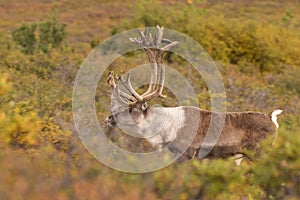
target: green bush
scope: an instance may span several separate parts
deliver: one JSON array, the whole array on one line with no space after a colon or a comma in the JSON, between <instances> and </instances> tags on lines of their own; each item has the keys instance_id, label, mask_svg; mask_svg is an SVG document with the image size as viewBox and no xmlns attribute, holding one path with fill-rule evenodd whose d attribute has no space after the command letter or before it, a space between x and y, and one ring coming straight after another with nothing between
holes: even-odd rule
<instances>
[{"instance_id":1,"label":"green bush","mask_svg":"<svg viewBox=\"0 0 300 200\"><path fill-rule=\"evenodd\" d=\"M42 22L38 25L39 27L39 48L45 52L52 48L57 48L62 42L66 35L66 24L59 24L56 19L56 18L53 17L49 19Z\"/></svg>"},{"instance_id":2,"label":"green bush","mask_svg":"<svg viewBox=\"0 0 300 200\"><path fill-rule=\"evenodd\" d=\"M19 46L20 44L21 50L22 52L28 54L32 54L34 51L36 47L36 37L35 33L36 29L36 24L30 24L32 25L27 24L23 24L22 26L12 31L11 33L14 40Z\"/></svg>"},{"instance_id":3,"label":"green bush","mask_svg":"<svg viewBox=\"0 0 300 200\"><path fill-rule=\"evenodd\" d=\"M56 18L52 17L48 19L39 23L29 24L24 24L20 27L15 29L11 32L13 39L21 48L21 51L26 54L32 54L35 50L40 50L47 53L50 49L59 47L66 35L66 24L61 24L57 22Z\"/></svg>"}]
</instances>

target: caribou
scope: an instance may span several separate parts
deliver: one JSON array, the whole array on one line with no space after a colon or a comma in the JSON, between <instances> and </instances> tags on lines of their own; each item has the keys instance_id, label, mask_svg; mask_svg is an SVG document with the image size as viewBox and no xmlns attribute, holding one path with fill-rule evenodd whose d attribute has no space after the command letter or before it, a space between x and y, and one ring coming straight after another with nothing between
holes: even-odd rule
<instances>
[{"instance_id":1,"label":"caribou","mask_svg":"<svg viewBox=\"0 0 300 200\"><path fill-rule=\"evenodd\" d=\"M130 72L125 77L119 76L115 76L113 72L109 72L107 80L111 93L111 115L105 120L109 126L118 126L135 133L143 137L155 148L160 149L166 145L171 152L186 155L190 160L196 156L200 157L200 148L206 148L209 152L203 157L225 157L243 154L243 149L258 150L261 141L271 135L277 136L277 130L279 126L277 122L277 117L283 110L277 109L268 115L258 112L215 112L190 106L168 107L152 107L147 104L150 100L157 97L162 98L167 98L163 93L165 77L165 71L162 63L164 54L179 43L163 38L163 27L157 26L157 33L153 38L147 27L144 31L138 30L140 38L128 38L132 43L139 46L146 52L151 68L150 82L147 91L140 95L132 86ZM210 127L212 131L220 131L215 143L206 142L205 138ZM196 132L192 141L187 150L183 148L186 144L186 140L190 137L190 132ZM218 123L211 123L212 116L218 119L223 119L224 122L221 127ZM123 86L123 90L120 89L119 85Z\"/></svg>"}]
</instances>

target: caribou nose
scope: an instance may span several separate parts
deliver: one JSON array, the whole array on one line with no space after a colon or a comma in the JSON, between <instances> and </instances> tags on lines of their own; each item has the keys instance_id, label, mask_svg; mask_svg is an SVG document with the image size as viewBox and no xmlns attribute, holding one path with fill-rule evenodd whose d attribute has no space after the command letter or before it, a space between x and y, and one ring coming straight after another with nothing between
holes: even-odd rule
<instances>
[{"instance_id":1,"label":"caribou nose","mask_svg":"<svg viewBox=\"0 0 300 200\"><path fill-rule=\"evenodd\" d=\"M110 125L111 123L111 118L113 117L109 116L105 119L106 124Z\"/></svg>"},{"instance_id":2,"label":"caribou nose","mask_svg":"<svg viewBox=\"0 0 300 200\"><path fill-rule=\"evenodd\" d=\"M110 116L105 119L107 120L105 120L107 125L114 127L116 124L112 115L110 115Z\"/></svg>"}]
</instances>

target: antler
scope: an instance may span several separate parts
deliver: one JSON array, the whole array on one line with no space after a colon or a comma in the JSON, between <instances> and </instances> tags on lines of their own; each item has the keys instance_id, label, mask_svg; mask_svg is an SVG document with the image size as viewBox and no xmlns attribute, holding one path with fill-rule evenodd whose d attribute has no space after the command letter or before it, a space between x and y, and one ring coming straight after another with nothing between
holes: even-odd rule
<instances>
[{"instance_id":1,"label":"antler","mask_svg":"<svg viewBox=\"0 0 300 200\"><path fill-rule=\"evenodd\" d=\"M129 38L129 39L133 44L141 46L145 51L148 57L151 67L151 74L150 83L148 89L142 96L147 97L146 99L149 100L157 95L161 97L167 97L163 95L162 96L163 86L164 88L165 75L165 71L163 66L162 65L162 61L164 53L169 50L173 47L177 45L179 43L176 41L172 42L172 41L167 39L163 39L163 29L165 28L157 26L158 33L158 37L155 32L153 38L151 33L149 33L149 28L147 27L143 33L141 30L138 30L140 37L139 39L135 38ZM167 43L167 45L161 48L160 47L161 43ZM149 38L147 41L148 32L149 34ZM157 80L158 78L158 82L157 84ZM159 74L156 73L159 72Z\"/></svg>"},{"instance_id":2,"label":"antler","mask_svg":"<svg viewBox=\"0 0 300 200\"><path fill-rule=\"evenodd\" d=\"M114 76L114 72L112 71L110 71L108 75L107 82L109 84L110 90L112 94L116 99L118 101L123 103L124 104L130 104L135 103L138 101L132 96L131 96L124 92L120 90L119 89L118 85L115 82ZM127 101L126 102L123 98L127 99ZM118 76L117 79L119 79Z\"/></svg>"},{"instance_id":3,"label":"antler","mask_svg":"<svg viewBox=\"0 0 300 200\"><path fill-rule=\"evenodd\" d=\"M138 33L140 36L140 38L128 38L132 43L139 46L143 48L147 55L151 66L151 74L149 86L146 92L140 95L134 90L130 81L130 73L125 77L125 81L122 77L118 77L118 79L125 87L131 95L128 95L127 93L120 91L114 81L113 74L111 71L107 80L113 93L116 97L115 98L119 99L122 103L126 103L130 105L138 103L143 103L148 101L157 96L164 98L167 97L162 94L165 78L165 70L162 64L163 55L167 51L178 44L177 40L173 42L167 39L163 39L163 27L157 26L158 34L157 36L155 32L153 38L151 33L149 33L149 28L147 27L144 32L138 29ZM168 45L161 47L161 43L165 43ZM123 98L128 99L124 102Z\"/></svg>"}]
</instances>

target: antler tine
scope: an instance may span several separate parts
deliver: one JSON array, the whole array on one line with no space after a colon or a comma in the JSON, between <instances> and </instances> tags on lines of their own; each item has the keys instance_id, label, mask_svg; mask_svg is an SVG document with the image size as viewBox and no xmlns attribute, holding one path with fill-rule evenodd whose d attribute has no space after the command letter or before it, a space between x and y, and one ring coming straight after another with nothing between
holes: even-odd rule
<instances>
[{"instance_id":1,"label":"antler tine","mask_svg":"<svg viewBox=\"0 0 300 200\"><path fill-rule=\"evenodd\" d=\"M111 71L108 73L107 83L109 84L110 90L111 91L112 91L116 88L116 84L114 80L113 73L115 72Z\"/></svg>"},{"instance_id":2,"label":"antler tine","mask_svg":"<svg viewBox=\"0 0 300 200\"><path fill-rule=\"evenodd\" d=\"M150 46L154 46L153 41L152 35L153 34L149 33L149 44Z\"/></svg>"},{"instance_id":3,"label":"antler tine","mask_svg":"<svg viewBox=\"0 0 300 200\"><path fill-rule=\"evenodd\" d=\"M160 71L159 77L158 88L158 93L159 97L166 98L167 96L162 94L163 88L164 88L165 76L165 68L161 65L159 65Z\"/></svg>"},{"instance_id":4,"label":"antler tine","mask_svg":"<svg viewBox=\"0 0 300 200\"><path fill-rule=\"evenodd\" d=\"M157 43L157 36L155 31L154 33L153 40L153 44L156 45Z\"/></svg>"},{"instance_id":5,"label":"antler tine","mask_svg":"<svg viewBox=\"0 0 300 200\"><path fill-rule=\"evenodd\" d=\"M131 38L130 36L129 40L134 44L140 46L142 46L142 41L141 41L136 38Z\"/></svg>"},{"instance_id":6,"label":"antler tine","mask_svg":"<svg viewBox=\"0 0 300 200\"><path fill-rule=\"evenodd\" d=\"M157 24L158 33L158 37L156 42L156 46L158 49L160 45L162 40L163 35L163 31L164 27L162 26L163 27L159 27Z\"/></svg>"},{"instance_id":7,"label":"antler tine","mask_svg":"<svg viewBox=\"0 0 300 200\"><path fill-rule=\"evenodd\" d=\"M107 82L109 84L110 90L113 96L120 102L124 104L129 104L136 103L137 100L135 99L131 96L120 90L119 89L119 88L115 82L114 77L114 72L112 71L110 71L108 75ZM127 99L129 101L125 101L123 98Z\"/></svg>"},{"instance_id":8,"label":"antler tine","mask_svg":"<svg viewBox=\"0 0 300 200\"><path fill-rule=\"evenodd\" d=\"M172 42L160 49L163 51L167 51L174 47L175 46L180 42L177 41L173 41L175 42Z\"/></svg>"},{"instance_id":9,"label":"antler tine","mask_svg":"<svg viewBox=\"0 0 300 200\"><path fill-rule=\"evenodd\" d=\"M133 88L130 80L131 75L129 72L126 77L125 82L121 76L119 80L120 80L120 81L126 88L135 98L138 102L142 102L143 101L143 97L138 94Z\"/></svg>"},{"instance_id":10,"label":"antler tine","mask_svg":"<svg viewBox=\"0 0 300 200\"><path fill-rule=\"evenodd\" d=\"M146 27L144 31L144 34L146 38L147 38L149 31L149 27Z\"/></svg>"},{"instance_id":11,"label":"antler tine","mask_svg":"<svg viewBox=\"0 0 300 200\"><path fill-rule=\"evenodd\" d=\"M137 101L133 96L129 95L126 93L125 93L118 89L119 95L124 98L126 98L126 99L131 101L130 104L138 102Z\"/></svg>"},{"instance_id":12,"label":"antler tine","mask_svg":"<svg viewBox=\"0 0 300 200\"><path fill-rule=\"evenodd\" d=\"M157 62L155 60L155 56L152 51L148 48L144 48L145 51L148 57L151 69L151 73L149 86L147 91L141 96L143 96L147 94L153 92L151 91L155 90L155 88L157 80L157 71L158 67L157 66Z\"/></svg>"},{"instance_id":13,"label":"antler tine","mask_svg":"<svg viewBox=\"0 0 300 200\"><path fill-rule=\"evenodd\" d=\"M137 29L137 31L141 38L144 39L145 37L144 32L139 29Z\"/></svg>"},{"instance_id":14,"label":"antler tine","mask_svg":"<svg viewBox=\"0 0 300 200\"><path fill-rule=\"evenodd\" d=\"M164 43L168 43L166 44L172 43L172 41L168 39L162 39L163 44Z\"/></svg>"},{"instance_id":15,"label":"antler tine","mask_svg":"<svg viewBox=\"0 0 300 200\"><path fill-rule=\"evenodd\" d=\"M115 82L113 74L114 74L113 71L110 71L108 75L107 82L109 85L110 90L113 97L118 101L124 104L128 103L126 102L120 97L119 90Z\"/></svg>"},{"instance_id":16,"label":"antler tine","mask_svg":"<svg viewBox=\"0 0 300 200\"><path fill-rule=\"evenodd\" d=\"M163 88L164 88L165 76L165 69L163 65L162 64L162 58L164 51L161 51L158 55L154 63L151 64L155 67L150 68L152 69L151 78L150 80L155 80L155 82L153 84L151 81L148 90L142 96L145 98L150 100L152 98L156 96L158 96L162 98L166 98L167 96L162 94ZM156 82L157 78L158 80L157 86L156 87ZM175 42L173 46L177 45L175 44ZM153 54L151 51L149 53ZM155 78L152 77L155 76ZM159 75L158 73L159 70ZM157 93L158 95L155 94Z\"/></svg>"},{"instance_id":17,"label":"antler tine","mask_svg":"<svg viewBox=\"0 0 300 200\"><path fill-rule=\"evenodd\" d=\"M151 67L151 74L149 86L146 92L141 95L138 94L133 88L130 81L130 74L127 76L125 81L121 78L120 80L126 88L133 96L138 102L145 102L157 96L162 97L166 97L162 93L164 87L165 77L165 70L162 64L162 61L164 53L172 48L178 44L177 40L173 42L167 39L163 39L163 34L164 26L160 27L156 25L157 31L153 33L153 38L151 33L149 33L149 29L147 26L143 33L139 28L137 31L141 38L128 38L133 44L141 46L145 51L148 57ZM167 45L163 47L160 47L161 43L166 43Z\"/></svg>"},{"instance_id":18,"label":"antler tine","mask_svg":"<svg viewBox=\"0 0 300 200\"><path fill-rule=\"evenodd\" d=\"M144 31L144 32L139 29L137 29L137 31L140 36L140 38L132 38L130 37L129 39L132 43L136 45L141 46L145 49L146 48L150 48L157 49L163 51L167 51L171 49L173 47L179 43L177 41L173 42L171 40L163 38L163 34L164 26L160 27L157 25L156 27L158 31L158 35L155 31L153 37L152 35L149 31L149 27L146 27ZM159 47L161 43L166 43L169 44L162 48ZM148 36L149 33L149 37Z\"/></svg>"},{"instance_id":19,"label":"antler tine","mask_svg":"<svg viewBox=\"0 0 300 200\"><path fill-rule=\"evenodd\" d=\"M149 91L148 93L144 93L143 95L139 95L133 88L130 79L131 75L129 72L125 78L125 80L121 77L119 77L119 80L132 95L134 96L135 100L134 102L128 103L131 105L136 103L139 102L141 103L146 102L157 96L163 97L167 97L161 94L161 93L163 89L163 86ZM164 76L161 75L161 76L163 80L160 80L161 85L163 85L164 81ZM120 90L119 92L121 92Z\"/></svg>"},{"instance_id":20,"label":"antler tine","mask_svg":"<svg viewBox=\"0 0 300 200\"><path fill-rule=\"evenodd\" d=\"M122 103L123 104L127 105L131 103L131 101L130 103L127 98L127 101L122 98L120 92L121 94L121 92L117 86L112 92L112 94L116 99L118 101Z\"/></svg>"}]
</instances>

